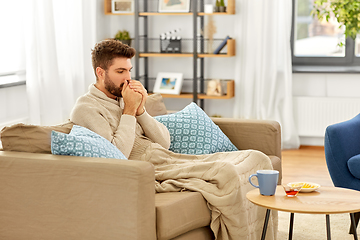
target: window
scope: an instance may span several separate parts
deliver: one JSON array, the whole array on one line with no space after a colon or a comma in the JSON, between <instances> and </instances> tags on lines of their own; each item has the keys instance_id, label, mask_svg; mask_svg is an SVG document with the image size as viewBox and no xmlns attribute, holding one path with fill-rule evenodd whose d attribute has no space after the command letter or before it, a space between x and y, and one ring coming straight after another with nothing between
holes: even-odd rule
<instances>
[{"instance_id":1,"label":"window","mask_svg":"<svg viewBox=\"0 0 360 240\"><path fill-rule=\"evenodd\" d=\"M18 84L19 82L24 83L25 79L25 48L24 23L23 14L21 14L17 1L0 1L0 9L2 9L2 13L0 15L0 21L2 24L2 33L0 36L0 86L7 86L14 83Z\"/></svg>"},{"instance_id":2,"label":"window","mask_svg":"<svg viewBox=\"0 0 360 240\"><path fill-rule=\"evenodd\" d=\"M339 28L339 24L334 17L328 21L319 21L311 16L311 12L313 8L313 4L314 0L293 0L293 14L291 43L292 49L292 54L293 72L360 72L360 43L360 39L356 39L356 41L350 38L345 40L344 29ZM344 46L340 47L339 43L344 42Z\"/></svg>"}]
</instances>

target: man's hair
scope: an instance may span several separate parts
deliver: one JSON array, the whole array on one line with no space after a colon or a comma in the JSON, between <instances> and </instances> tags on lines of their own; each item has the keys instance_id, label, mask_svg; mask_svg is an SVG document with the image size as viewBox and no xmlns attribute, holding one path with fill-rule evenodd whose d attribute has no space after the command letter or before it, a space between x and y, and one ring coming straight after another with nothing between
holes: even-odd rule
<instances>
[{"instance_id":1,"label":"man's hair","mask_svg":"<svg viewBox=\"0 0 360 240\"><path fill-rule=\"evenodd\" d=\"M136 51L134 48L128 46L128 45L124 44L117 40L110 39L108 40L104 40L100 42L97 43L91 53L92 55L92 63L93 67L96 77L97 77L96 73L96 69L97 67L101 67L102 69L107 70L110 65L111 67L112 61L115 58L120 58L122 57L127 58L131 58L135 55Z\"/></svg>"}]
</instances>

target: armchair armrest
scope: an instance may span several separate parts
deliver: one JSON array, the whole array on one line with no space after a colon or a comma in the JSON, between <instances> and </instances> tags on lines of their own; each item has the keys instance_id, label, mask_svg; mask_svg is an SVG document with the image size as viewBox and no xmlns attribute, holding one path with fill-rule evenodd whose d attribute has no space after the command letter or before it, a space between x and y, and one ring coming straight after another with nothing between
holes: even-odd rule
<instances>
[{"instance_id":1,"label":"armchair armrest","mask_svg":"<svg viewBox=\"0 0 360 240\"><path fill-rule=\"evenodd\" d=\"M43 154L0 151L0 226L0 239L136 239L156 239L155 226L155 204L154 171L153 167L150 163L138 161L130 161L113 159L64 156L57 156L49 154Z\"/></svg>"},{"instance_id":2,"label":"armchair armrest","mask_svg":"<svg viewBox=\"0 0 360 240\"><path fill-rule=\"evenodd\" d=\"M268 155L278 156L281 160L281 129L279 123L275 121L267 120L249 120L245 119L225 118L212 118L212 119L239 150L243 150L250 149L258 150Z\"/></svg>"}]
</instances>

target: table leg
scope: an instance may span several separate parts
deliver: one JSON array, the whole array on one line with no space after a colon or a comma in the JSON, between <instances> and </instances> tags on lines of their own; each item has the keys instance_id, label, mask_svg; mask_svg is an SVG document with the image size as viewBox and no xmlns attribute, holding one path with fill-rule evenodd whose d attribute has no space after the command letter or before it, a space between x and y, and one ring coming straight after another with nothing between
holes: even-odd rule
<instances>
[{"instance_id":1,"label":"table leg","mask_svg":"<svg viewBox=\"0 0 360 240\"><path fill-rule=\"evenodd\" d=\"M326 222L327 236L327 240L331 240L331 236L330 225L330 218L328 214L326 216Z\"/></svg>"},{"instance_id":2,"label":"table leg","mask_svg":"<svg viewBox=\"0 0 360 240\"><path fill-rule=\"evenodd\" d=\"M261 240L265 240L266 233L267 229L268 221L269 220L270 212L272 210L268 209L267 209L264 223L263 228Z\"/></svg>"},{"instance_id":3,"label":"table leg","mask_svg":"<svg viewBox=\"0 0 360 240\"><path fill-rule=\"evenodd\" d=\"M360 218L360 212L355 212L357 213L352 213L354 214L354 218L355 222L354 221L355 225L355 229L356 229ZM349 232L349 234L353 234L353 225L354 225L352 221ZM351 219L351 215L350 213L350 217Z\"/></svg>"},{"instance_id":4,"label":"table leg","mask_svg":"<svg viewBox=\"0 0 360 240\"><path fill-rule=\"evenodd\" d=\"M287 239L292 240L293 232L293 225L294 217L294 213L291 213L290 218L289 234L289 238Z\"/></svg>"},{"instance_id":5,"label":"table leg","mask_svg":"<svg viewBox=\"0 0 360 240\"><path fill-rule=\"evenodd\" d=\"M358 240L356 228L357 223L356 225L355 220L354 213L350 213L351 222L352 230L351 228L352 232L352 233L354 236L354 240Z\"/></svg>"}]
</instances>

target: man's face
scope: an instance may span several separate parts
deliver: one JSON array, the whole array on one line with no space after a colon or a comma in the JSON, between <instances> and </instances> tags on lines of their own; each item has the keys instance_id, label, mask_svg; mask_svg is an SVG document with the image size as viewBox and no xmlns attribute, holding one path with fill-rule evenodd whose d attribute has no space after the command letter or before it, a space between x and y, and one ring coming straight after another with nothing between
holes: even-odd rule
<instances>
[{"instance_id":1,"label":"man's face","mask_svg":"<svg viewBox=\"0 0 360 240\"><path fill-rule=\"evenodd\" d=\"M113 59L112 64L105 73L104 78L104 86L105 88L112 96L117 97L121 97L122 95L122 89L125 82L126 81L131 80L131 73L132 67L131 60L128 58L117 58Z\"/></svg>"}]
</instances>

